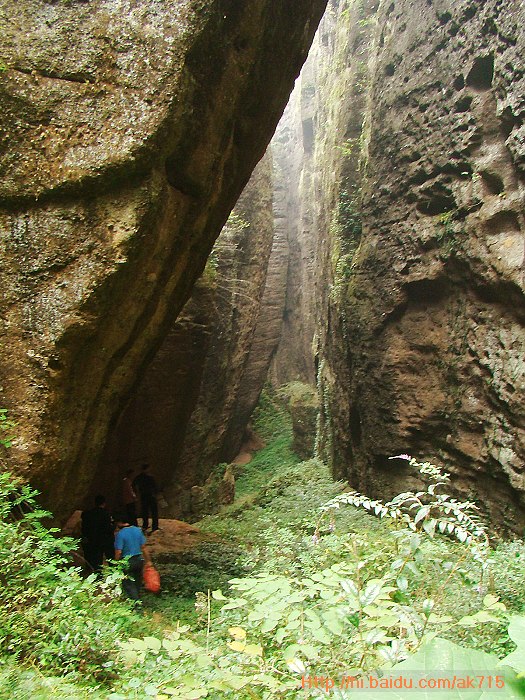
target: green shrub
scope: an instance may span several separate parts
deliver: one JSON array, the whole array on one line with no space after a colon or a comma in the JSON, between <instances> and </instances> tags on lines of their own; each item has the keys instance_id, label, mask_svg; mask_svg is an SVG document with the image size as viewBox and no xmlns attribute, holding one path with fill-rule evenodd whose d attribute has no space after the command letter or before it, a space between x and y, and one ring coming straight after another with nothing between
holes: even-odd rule
<instances>
[{"instance_id":1,"label":"green shrub","mask_svg":"<svg viewBox=\"0 0 525 700\"><path fill-rule=\"evenodd\" d=\"M6 409L0 409L0 447L6 448L10 447L13 439L11 432L14 427L14 422L8 419L8 413Z\"/></svg>"},{"instance_id":2,"label":"green shrub","mask_svg":"<svg viewBox=\"0 0 525 700\"><path fill-rule=\"evenodd\" d=\"M508 607L517 612L525 612L525 544L521 539L510 542L500 543L495 549L491 557L491 567L494 589Z\"/></svg>"},{"instance_id":3,"label":"green shrub","mask_svg":"<svg viewBox=\"0 0 525 700\"><path fill-rule=\"evenodd\" d=\"M80 685L58 676L44 675L38 668L26 668L7 658L0 658L0 700L50 700L103 700L107 699L107 691L98 690L93 684L88 685L90 679L86 677L86 684Z\"/></svg>"},{"instance_id":4,"label":"green shrub","mask_svg":"<svg viewBox=\"0 0 525 700\"><path fill-rule=\"evenodd\" d=\"M115 600L120 592L119 583L121 576L118 568L97 585L93 576L83 579L80 570L71 566L71 554L76 545L75 540L57 536L57 529L46 529L41 522L50 514L37 508L35 498L37 494L12 474L0 472L0 560L2 564L0 572L0 649L20 662L35 664L46 673L89 675L96 679L110 679L113 675L113 650L116 637L132 629L129 622L133 617L127 604Z\"/></svg>"},{"instance_id":5,"label":"green shrub","mask_svg":"<svg viewBox=\"0 0 525 700\"><path fill-rule=\"evenodd\" d=\"M258 405L253 414L253 422L258 434L266 441L273 440L279 436L291 438L292 432L291 419L289 414L283 407L272 388L268 387L261 394Z\"/></svg>"},{"instance_id":6,"label":"green shrub","mask_svg":"<svg viewBox=\"0 0 525 700\"><path fill-rule=\"evenodd\" d=\"M516 611L524 607L523 543L505 544L488 553L484 528L469 502L460 503L441 493L447 478L428 464L421 465L433 483L422 491L404 493L386 504L350 491L341 494L342 484L333 481L326 465L314 459L300 464L288 450L291 435L288 416L269 395L264 396L256 423L268 446L256 454L239 481L241 498L217 515L204 518L200 527L222 534L222 541L205 543L186 553L157 555L163 581L162 595L145 601L147 613L140 623L124 604L115 601L117 575L106 583L106 593L102 600L92 579L84 582L68 562L73 543L42 527L43 514L34 510L34 493L10 477L0 479L0 554L6 562L6 591L0 589L0 634L2 646L11 645L12 660L0 659L0 686L9 698L118 700L223 698L262 699L305 697L299 685L303 674L337 675L368 672L381 666L389 672L393 664L426 664L435 648L443 650L443 659L480 659L484 656L465 647L476 647L492 653L490 669L517 644L519 653L510 655L510 666L521 671L521 621L514 619L508 637L505 605ZM81 675L92 685L89 690L82 684ZM37 673L21 664L32 663ZM441 635L433 647L431 637Z\"/></svg>"}]
</instances>

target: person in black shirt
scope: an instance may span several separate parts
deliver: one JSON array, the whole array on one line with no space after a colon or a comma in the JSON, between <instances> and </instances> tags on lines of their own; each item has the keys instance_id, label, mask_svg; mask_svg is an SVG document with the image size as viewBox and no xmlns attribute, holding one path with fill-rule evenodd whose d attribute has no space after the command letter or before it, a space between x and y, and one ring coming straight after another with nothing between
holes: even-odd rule
<instances>
[{"instance_id":1,"label":"person in black shirt","mask_svg":"<svg viewBox=\"0 0 525 700\"><path fill-rule=\"evenodd\" d=\"M155 479L150 473L148 464L144 464L141 469L141 473L133 480L133 488L139 494L141 505L142 527L143 531L147 530L149 523L149 517L151 514L152 522L152 532L160 529L158 521L157 490Z\"/></svg>"},{"instance_id":2,"label":"person in black shirt","mask_svg":"<svg viewBox=\"0 0 525 700\"><path fill-rule=\"evenodd\" d=\"M133 486L132 479L133 471L132 469L128 469L125 474L122 484L122 499L125 509L128 523L132 526L137 526L138 524L137 520L136 505L137 498Z\"/></svg>"},{"instance_id":3,"label":"person in black shirt","mask_svg":"<svg viewBox=\"0 0 525 700\"><path fill-rule=\"evenodd\" d=\"M104 559L104 555L108 559L114 559L114 529L111 516L106 509L106 502L104 496L98 495L95 499L95 507L89 510L84 511L81 516L81 525L82 543L84 554L84 558L94 572L98 575L101 570Z\"/></svg>"}]
</instances>

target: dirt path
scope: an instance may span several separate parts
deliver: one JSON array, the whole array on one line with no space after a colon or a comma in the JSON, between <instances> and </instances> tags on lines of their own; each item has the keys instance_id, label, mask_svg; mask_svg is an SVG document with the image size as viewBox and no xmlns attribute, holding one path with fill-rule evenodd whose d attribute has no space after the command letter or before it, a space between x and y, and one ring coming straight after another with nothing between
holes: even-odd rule
<instances>
[{"instance_id":1,"label":"dirt path","mask_svg":"<svg viewBox=\"0 0 525 700\"><path fill-rule=\"evenodd\" d=\"M206 541L217 541L217 536L210 533L204 533L194 526L182 521L173 519L161 519L159 522L160 530L151 534L147 534L148 547L152 555L174 552L182 552L193 548Z\"/></svg>"}]
</instances>

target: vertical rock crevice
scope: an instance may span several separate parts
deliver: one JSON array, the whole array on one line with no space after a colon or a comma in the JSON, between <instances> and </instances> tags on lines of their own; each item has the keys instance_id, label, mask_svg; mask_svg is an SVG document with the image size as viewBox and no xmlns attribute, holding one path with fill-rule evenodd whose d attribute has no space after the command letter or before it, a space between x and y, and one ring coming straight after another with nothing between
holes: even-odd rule
<instances>
[{"instance_id":1,"label":"vertical rock crevice","mask_svg":"<svg viewBox=\"0 0 525 700\"><path fill-rule=\"evenodd\" d=\"M94 480L94 491L104 482L106 492L118 495L118 487L125 469L150 462L170 504L165 514L191 516L194 510L191 500L191 487L202 485L219 462L229 461L237 454L249 419L260 393L278 334L268 335L264 295L273 236L271 161L266 155L256 168L213 248L205 269L177 320L172 326L111 433L101 459L99 473Z\"/></svg>"}]
</instances>

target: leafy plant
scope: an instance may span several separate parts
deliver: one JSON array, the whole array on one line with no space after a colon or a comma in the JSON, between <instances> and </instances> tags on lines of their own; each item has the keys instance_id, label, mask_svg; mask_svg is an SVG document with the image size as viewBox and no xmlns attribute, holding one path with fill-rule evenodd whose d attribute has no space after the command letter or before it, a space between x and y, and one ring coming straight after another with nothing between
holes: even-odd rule
<instances>
[{"instance_id":1,"label":"leafy plant","mask_svg":"<svg viewBox=\"0 0 525 700\"><path fill-rule=\"evenodd\" d=\"M240 215L236 212L232 212L229 216L227 221L225 225L228 229L231 229L237 232L250 227L250 223Z\"/></svg>"},{"instance_id":2,"label":"leafy plant","mask_svg":"<svg viewBox=\"0 0 525 700\"><path fill-rule=\"evenodd\" d=\"M238 479L240 499L218 515L205 518L199 526L223 537L186 553L158 558L165 589L140 619L113 598L118 580L110 577L102 600L93 581L82 581L69 564L72 543L43 528L40 515L34 512L34 494L0 481L0 551L12 573L9 591L0 590L0 630L9 630L12 660L0 659L0 687L8 687L8 697L45 699L67 697L117 700L227 698L271 700L305 697L300 680L313 674L365 677L372 674L407 673L411 669L441 670L445 676L462 664L462 671L482 667L486 675L505 674L493 650L506 657L507 666L522 670L525 660L522 623L512 621L507 636L505 603L519 610L525 601L520 570L523 545L517 542L486 553L486 531L473 506L444 496L448 476L427 463L417 463L430 484L417 492L406 492L386 504L352 492L340 493L344 485L332 480L327 465L315 459L300 464L289 450L291 435L289 417L272 395L265 395L255 420L257 429L267 442ZM489 559L491 566L491 592L480 589L479 564ZM353 693L333 688L333 697L348 698ZM311 697L326 697L324 689L312 688ZM505 585L506 565L513 575ZM90 689L82 685L81 677L89 679ZM176 622L181 616L192 624ZM481 645L487 653L470 648ZM24 667L33 663L37 673Z\"/></svg>"},{"instance_id":3,"label":"leafy plant","mask_svg":"<svg viewBox=\"0 0 525 700\"><path fill-rule=\"evenodd\" d=\"M442 214L437 217L436 232L436 240L442 252L442 257L447 258L458 253L461 246L461 240L457 230L455 221L457 214L455 211L449 211Z\"/></svg>"},{"instance_id":4,"label":"leafy plant","mask_svg":"<svg viewBox=\"0 0 525 700\"><path fill-rule=\"evenodd\" d=\"M460 700L475 697L485 700L491 700L496 697L506 700L514 700L525 697L525 617L514 616L510 618L509 635L516 645L515 651L500 660L496 655L457 645L448 640L436 637L421 647L419 651L408 659L394 666L386 672L391 679L400 675L408 680L412 679L415 692L409 694L416 700L427 699L429 690L442 689L449 697L451 693ZM393 690L389 696L396 698L406 698L403 692L399 693ZM350 697L344 693L340 697Z\"/></svg>"},{"instance_id":5,"label":"leafy plant","mask_svg":"<svg viewBox=\"0 0 525 700\"><path fill-rule=\"evenodd\" d=\"M11 446L13 438L11 433L16 424L8 418L8 413L7 409L0 409L0 446L7 448Z\"/></svg>"},{"instance_id":6,"label":"leafy plant","mask_svg":"<svg viewBox=\"0 0 525 700\"><path fill-rule=\"evenodd\" d=\"M25 667L12 658L0 657L0 700L57 700L77 700L81 698L89 698L89 700L107 700L107 691L100 691L90 683L91 679L87 676L84 683L75 682L66 678L50 675L37 667Z\"/></svg>"},{"instance_id":7,"label":"leafy plant","mask_svg":"<svg viewBox=\"0 0 525 700\"><path fill-rule=\"evenodd\" d=\"M11 473L0 473L0 557L2 564L0 575L0 646L4 652L21 661L38 664L39 668L51 672L83 674L88 673L99 679L110 678L113 673L112 647L116 634L130 628L128 620L130 613L128 606L115 600L120 593L119 581L122 577L118 570L109 573L101 584L97 584L93 576L83 579L80 570L72 567L71 557L76 545L75 540L57 536L57 528L46 529L42 522L50 514L38 508L35 498L37 493Z\"/></svg>"},{"instance_id":8,"label":"leafy plant","mask_svg":"<svg viewBox=\"0 0 525 700\"><path fill-rule=\"evenodd\" d=\"M347 504L362 507L380 517L388 516L398 523L402 523L412 531L422 530L432 538L437 531L456 537L460 542L473 546L478 553L487 553L489 544L486 528L477 514L478 507L471 501L459 501L448 494L442 494L438 492L439 487L450 483L450 475L428 462L421 463L408 455L399 455L389 459L406 459L410 465L419 469L420 474L430 482L424 491L412 492L403 492L387 503L369 498L352 489L334 498L322 507L322 512L337 508L342 504Z\"/></svg>"},{"instance_id":9,"label":"leafy plant","mask_svg":"<svg viewBox=\"0 0 525 700\"><path fill-rule=\"evenodd\" d=\"M160 554L156 556L155 563L161 574L163 595L167 594L181 598L194 598L196 592L227 585L227 581L234 576L238 576L244 574L244 567L239 564L238 560L241 553L239 546L225 542L204 542L197 547L186 552Z\"/></svg>"},{"instance_id":10,"label":"leafy plant","mask_svg":"<svg viewBox=\"0 0 525 700\"><path fill-rule=\"evenodd\" d=\"M249 576L231 580L229 596L219 590L199 596L203 617L207 612L206 641L197 639L188 629L179 631L173 647L169 637L129 641L122 648L130 666L145 668L148 675L141 680L140 689L170 697L227 697L235 689L236 697L296 697L299 676L313 676L328 668L332 674L364 674L379 668L388 668L420 650L436 633L449 635L456 628L467 632L488 624L498 625L506 608L495 595L473 596L464 615L451 615L446 600L453 585L462 586L461 579L468 574L472 548L466 540L458 543L456 556L435 557L439 547L427 531L413 525L417 511L411 506L415 501L408 497L395 502L401 513L405 502L408 519L396 513L390 529L381 523L380 547L367 535L348 532L348 528L338 521L339 535L332 520L325 529L316 519L312 496L305 493L306 484L323 483L323 464L312 460L289 469L267 486L248 507L264 542L264 556L252 561L254 572ZM427 595L425 572L429 553L433 547L431 562L436 567L431 595ZM271 512L265 516L275 529L271 534L261 526L263 512L257 510L262 504ZM436 482L446 477L426 463L421 468ZM349 516L354 524L359 511L351 507ZM323 568L322 562L332 557L337 561ZM370 515L362 514L369 527L374 521ZM290 503L296 503L296 513L290 513ZM275 556L279 545L284 554ZM451 512L465 512L453 506ZM442 543L445 550L453 545Z\"/></svg>"},{"instance_id":11,"label":"leafy plant","mask_svg":"<svg viewBox=\"0 0 525 700\"><path fill-rule=\"evenodd\" d=\"M502 601L517 612L525 612L525 602L523 595L525 588L525 546L522 540L515 540L510 542L502 542L490 555L490 570L493 581L494 592L498 594Z\"/></svg>"}]
</instances>

